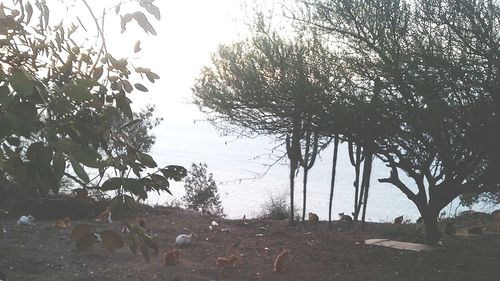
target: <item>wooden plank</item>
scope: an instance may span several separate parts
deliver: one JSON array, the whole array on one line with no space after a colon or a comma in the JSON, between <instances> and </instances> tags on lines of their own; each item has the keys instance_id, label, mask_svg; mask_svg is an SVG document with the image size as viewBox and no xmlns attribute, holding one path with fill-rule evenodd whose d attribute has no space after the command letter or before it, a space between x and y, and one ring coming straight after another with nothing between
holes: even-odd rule
<instances>
[{"instance_id":1,"label":"wooden plank","mask_svg":"<svg viewBox=\"0 0 500 281\"><path fill-rule=\"evenodd\" d=\"M392 240L388 239L367 239L366 241L365 239L365 244L369 245L373 245L392 248L396 249L413 251L418 252L428 252L432 251L436 249L435 247L423 244L414 243L397 241Z\"/></svg>"}]
</instances>

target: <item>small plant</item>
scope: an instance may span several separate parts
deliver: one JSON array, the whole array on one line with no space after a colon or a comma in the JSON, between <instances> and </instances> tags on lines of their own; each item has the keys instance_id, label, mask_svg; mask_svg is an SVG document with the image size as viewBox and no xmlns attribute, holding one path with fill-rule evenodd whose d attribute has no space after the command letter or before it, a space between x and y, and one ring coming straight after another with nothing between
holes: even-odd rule
<instances>
[{"instance_id":1,"label":"small plant","mask_svg":"<svg viewBox=\"0 0 500 281\"><path fill-rule=\"evenodd\" d=\"M261 204L261 211L259 215L260 218L269 219L281 220L289 218L290 211L290 207L288 203L288 198L286 192L278 195L270 195L268 201ZM296 208L294 211L294 217L297 218L301 216Z\"/></svg>"},{"instance_id":2,"label":"small plant","mask_svg":"<svg viewBox=\"0 0 500 281\"><path fill-rule=\"evenodd\" d=\"M181 198L185 201L188 209L196 210L201 212L223 217L225 216L218 192L216 183L214 181L212 173L207 173L207 167L206 163L197 164L193 163L191 169L188 173L187 177L184 179L185 185L186 195Z\"/></svg>"}]
</instances>

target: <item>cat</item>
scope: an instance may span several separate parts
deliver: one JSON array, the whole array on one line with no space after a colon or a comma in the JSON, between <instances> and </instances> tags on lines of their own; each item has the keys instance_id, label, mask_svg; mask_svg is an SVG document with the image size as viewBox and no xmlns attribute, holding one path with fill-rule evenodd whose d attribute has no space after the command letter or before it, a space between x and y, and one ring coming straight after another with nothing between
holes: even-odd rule
<instances>
[{"instance_id":1,"label":"cat","mask_svg":"<svg viewBox=\"0 0 500 281\"><path fill-rule=\"evenodd\" d=\"M111 211L110 207L107 207L106 210L99 214L99 215L96 219L96 221L111 223L112 223L111 215Z\"/></svg>"},{"instance_id":2,"label":"cat","mask_svg":"<svg viewBox=\"0 0 500 281\"><path fill-rule=\"evenodd\" d=\"M352 217L348 215L346 215L343 213L338 213L339 217L339 221L341 222L345 222L349 223L352 222Z\"/></svg>"},{"instance_id":3,"label":"cat","mask_svg":"<svg viewBox=\"0 0 500 281\"><path fill-rule=\"evenodd\" d=\"M20 225L33 225L34 217L31 215L27 215L29 216L21 216L18 221L17 223L18 227Z\"/></svg>"},{"instance_id":4,"label":"cat","mask_svg":"<svg viewBox=\"0 0 500 281\"><path fill-rule=\"evenodd\" d=\"M179 260L179 257L182 251L174 248L172 250L165 252L164 256L163 257L163 266L172 265L178 264Z\"/></svg>"},{"instance_id":5,"label":"cat","mask_svg":"<svg viewBox=\"0 0 500 281\"><path fill-rule=\"evenodd\" d=\"M57 228L61 228L64 229L69 227L70 225L70 221L69 217L65 217L64 219L54 222L53 227Z\"/></svg>"},{"instance_id":6,"label":"cat","mask_svg":"<svg viewBox=\"0 0 500 281\"><path fill-rule=\"evenodd\" d=\"M179 246L184 246L193 244L194 240L195 237L192 236L197 236L193 233L189 234L191 235L182 234L178 236L177 235L176 241L176 245Z\"/></svg>"},{"instance_id":7,"label":"cat","mask_svg":"<svg viewBox=\"0 0 500 281\"><path fill-rule=\"evenodd\" d=\"M216 262L216 266L224 266L222 267L231 266L232 264L233 269L236 265L236 256L234 255L230 255L229 258L223 257L217 257Z\"/></svg>"},{"instance_id":8,"label":"cat","mask_svg":"<svg viewBox=\"0 0 500 281\"><path fill-rule=\"evenodd\" d=\"M399 216L394 219L394 224L402 224L403 220L403 215Z\"/></svg>"},{"instance_id":9,"label":"cat","mask_svg":"<svg viewBox=\"0 0 500 281\"><path fill-rule=\"evenodd\" d=\"M288 255L288 249L283 249L282 253L278 255L275 259L273 267L273 272L282 272L286 271L286 258Z\"/></svg>"},{"instance_id":10,"label":"cat","mask_svg":"<svg viewBox=\"0 0 500 281\"><path fill-rule=\"evenodd\" d=\"M309 221L314 222L318 222L319 220L318 214L317 216L315 213L309 212L308 216L309 220Z\"/></svg>"}]
</instances>

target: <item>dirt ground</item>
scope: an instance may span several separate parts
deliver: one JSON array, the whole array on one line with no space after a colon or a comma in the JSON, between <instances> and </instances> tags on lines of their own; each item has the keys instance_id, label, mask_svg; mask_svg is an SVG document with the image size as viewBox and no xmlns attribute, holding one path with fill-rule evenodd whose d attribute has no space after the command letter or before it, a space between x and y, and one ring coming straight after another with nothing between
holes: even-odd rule
<instances>
[{"instance_id":1,"label":"dirt ground","mask_svg":"<svg viewBox=\"0 0 500 281\"><path fill-rule=\"evenodd\" d=\"M110 229L120 232L124 221L116 221L111 224L100 223L89 220L73 221L70 229L58 230L51 228L53 220L35 220L35 226L18 227L14 218L3 220L7 232L0 239L0 272L6 275L9 281L35 280L39 281L58 280L73 281L82 280L184 280L188 281L203 280L270 280L307 281L340 280L454 280L482 280L487 281L500 280L500 248L499 221L493 217L464 222L460 226L480 225L487 228L487 234L468 237L443 237L444 248L428 253L419 253L366 245L362 242L369 238L389 238L412 242L421 240L418 224L399 225L367 223L365 231L361 231L360 225L335 223L330 231L326 221L317 224L299 223L291 228L286 221L258 220L223 220L186 210L158 207L144 209L137 217L145 219L150 230L156 235L162 252L171 248L177 235L192 232L197 234L196 244L184 248L178 265L164 267L161 263L161 255L154 256L149 264L139 256L134 256L126 246L110 254L99 243L87 252L76 251L75 242L68 240L71 229L78 223L90 223L98 230ZM285 273L272 273L272 266L274 259L284 247L290 250ZM238 257L236 268L216 268L215 263L216 257L234 254ZM209 231L209 226L214 219L220 225ZM229 228L230 232L222 232L221 228ZM136 219L128 220L135 223Z\"/></svg>"}]
</instances>

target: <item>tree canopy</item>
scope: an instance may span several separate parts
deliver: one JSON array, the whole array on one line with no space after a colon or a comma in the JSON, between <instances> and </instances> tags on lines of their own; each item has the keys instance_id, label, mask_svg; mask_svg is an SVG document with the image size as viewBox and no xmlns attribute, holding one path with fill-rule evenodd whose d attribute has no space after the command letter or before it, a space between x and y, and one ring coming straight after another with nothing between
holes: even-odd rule
<instances>
[{"instance_id":1,"label":"tree canopy","mask_svg":"<svg viewBox=\"0 0 500 281\"><path fill-rule=\"evenodd\" d=\"M271 32L256 33L246 41L227 46L222 46L214 56L212 67L205 68L195 87L195 100L202 108L211 110L218 120L258 133L279 135L289 137L295 132L301 132L305 123L322 136L335 136L361 145L367 156L375 155L389 167L391 175L379 181L391 184L401 190L418 207L426 226L426 241L432 243L438 240L437 219L440 210L460 195L491 191L493 195L500 189L500 151L497 147L500 140L499 97L500 75L499 71L500 9L497 1L482 0L468 1L423 0L413 1L387 0L300 0L291 16L299 28L299 36L288 41ZM401 180L401 172L410 177L414 183ZM303 38L314 38L310 42Z\"/></svg>"},{"instance_id":2,"label":"tree canopy","mask_svg":"<svg viewBox=\"0 0 500 281\"><path fill-rule=\"evenodd\" d=\"M97 47L86 40L93 36L89 26L84 25L73 11L68 15L75 15L54 25L55 17L49 12L55 8L44 1L36 1L33 7L31 2L13 1L11 5L0 4L0 143L0 176L2 180L2 197L12 200L21 197L40 196L59 191L59 182L64 175L72 178L85 188L103 191L120 189L142 198L148 190L169 191L168 179L180 179L186 172L184 168L176 166L158 167L152 157L144 152L147 145L139 147L128 131L142 121L131 110L130 94L149 90L139 80L142 76L153 83L160 77L147 67L133 66L130 58L115 58L107 48L104 27L108 14L120 15L122 33L133 18L145 33L157 34L150 22L151 16L160 19L160 12L152 1L141 1L127 5L120 3L104 8L100 17L96 16L93 9L84 1L74 4L89 15L90 24L95 24L96 29ZM108 169L120 170L119 176L107 180L101 185L101 180L106 178ZM125 154L110 153L109 145L118 143ZM125 171L132 171L137 178L125 178ZM97 175L94 179L88 174L89 167ZM144 173L150 168L158 168L155 172ZM134 52L140 51L137 41Z\"/></svg>"}]
</instances>

